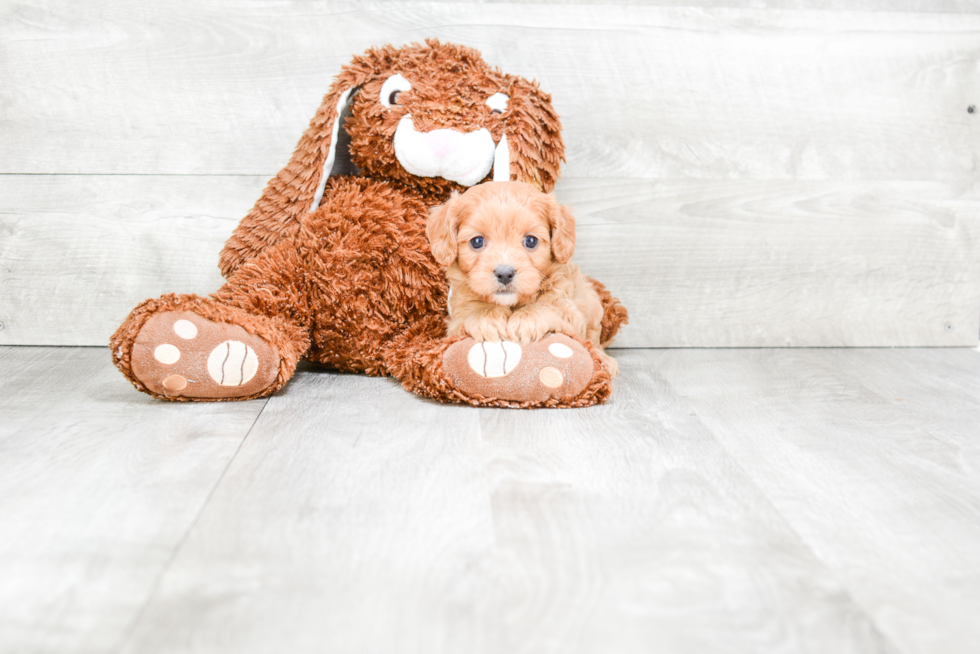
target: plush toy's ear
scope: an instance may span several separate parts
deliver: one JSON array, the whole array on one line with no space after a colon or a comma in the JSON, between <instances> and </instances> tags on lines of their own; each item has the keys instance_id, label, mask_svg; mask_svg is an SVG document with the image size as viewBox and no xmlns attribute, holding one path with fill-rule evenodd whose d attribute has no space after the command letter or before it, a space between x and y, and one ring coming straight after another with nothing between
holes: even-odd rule
<instances>
[{"instance_id":1,"label":"plush toy's ear","mask_svg":"<svg viewBox=\"0 0 980 654\"><path fill-rule=\"evenodd\" d=\"M553 197L549 195L549 214L548 219L550 230L552 256L560 263L567 263L573 255L575 247L575 219L568 207L558 203Z\"/></svg>"},{"instance_id":2,"label":"plush toy's ear","mask_svg":"<svg viewBox=\"0 0 980 654\"><path fill-rule=\"evenodd\" d=\"M350 106L360 88L354 87L348 89L341 94L336 107L337 118L333 123L329 142L327 146L327 154L322 168L319 182L309 209L310 213L315 211L319 206L328 178L332 176L360 174L360 170L352 161L350 155L350 149L351 137L343 127L350 114Z\"/></svg>"},{"instance_id":3,"label":"plush toy's ear","mask_svg":"<svg viewBox=\"0 0 980 654\"><path fill-rule=\"evenodd\" d=\"M296 147L288 164L268 183L261 196L252 209L242 220L221 251L219 265L222 273L226 278L244 263L280 241L296 233L303 213L315 210L321 201L327 179L331 175L346 174L358 171L350 161L349 148L350 140L342 126L358 88L371 77L371 71L347 67L337 77Z\"/></svg>"},{"instance_id":4,"label":"plush toy's ear","mask_svg":"<svg viewBox=\"0 0 980 654\"><path fill-rule=\"evenodd\" d=\"M560 166L564 159L564 145L561 135L561 123L551 103L551 96L540 89L536 82L531 82L519 77L510 77L508 87L508 109L506 113L506 134L501 143L507 150L509 169L505 177L496 164L504 158L499 146L495 160L494 181L521 181L529 183L546 193L552 191L560 175Z\"/></svg>"},{"instance_id":5,"label":"plush toy's ear","mask_svg":"<svg viewBox=\"0 0 980 654\"><path fill-rule=\"evenodd\" d=\"M458 245L457 240L460 221L459 206L460 202L458 193L454 191L447 203L431 208L426 227L426 233L429 240L432 254L437 263L447 268L456 260L458 252Z\"/></svg>"}]
</instances>

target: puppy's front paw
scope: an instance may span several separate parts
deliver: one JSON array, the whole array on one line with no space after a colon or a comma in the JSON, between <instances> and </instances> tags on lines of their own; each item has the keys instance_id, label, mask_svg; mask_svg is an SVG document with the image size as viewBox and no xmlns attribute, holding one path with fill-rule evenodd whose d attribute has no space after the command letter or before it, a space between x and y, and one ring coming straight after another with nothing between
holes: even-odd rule
<instances>
[{"instance_id":1,"label":"puppy's front paw","mask_svg":"<svg viewBox=\"0 0 980 654\"><path fill-rule=\"evenodd\" d=\"M492 341L498 341L507 339L508 335L505 321L494 319L486 319L482 320L468 320L465 327L465 332L475 340L479 342Z\"/></svg>"},{"instance_id":2,"label":"puppy's front paw","mask_svg":"<svg viewBox=\"0 0 980 654\"><path fill-rule=\"evenodd\" d=\"M550 333L547 323L536 319L534 316L525 314L515 314L508 320L506 334L509 339L524 344L540 340Z\"/></svg>"}]
</instances>

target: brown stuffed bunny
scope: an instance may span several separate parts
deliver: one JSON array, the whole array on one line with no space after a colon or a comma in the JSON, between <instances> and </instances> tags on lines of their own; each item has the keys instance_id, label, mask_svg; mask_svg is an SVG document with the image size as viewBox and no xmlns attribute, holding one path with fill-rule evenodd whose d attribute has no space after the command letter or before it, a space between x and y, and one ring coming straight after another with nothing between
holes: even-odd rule
<instances>
[{"instance_id":1,"label":"brown stuffed bunny","mask_svg":"<svg viewBox=\"0 0 980 654\"><path fill-rule=\"evenodd\" d=\"M138 305L110 339L114 363L138 389L163 399L186 401L246 399L270 395L288 382L300 357L341 370L396 376L409 391L441 400L493 406L586 406L605 400L611 390L609 373L590 344L561 333L522 347L514 343L475 343L471 338L446 339L447 281L431 254L424 230L429 210L447 199L451 192L488 180L522 180L549 192L557 180L564 150L558 117L538 85L488 67L475 49L429 40L423 45L373 48L341 70L286 167L268 185L221 252L220 267L228 282L210 297L170 294ZM608 341L626 320L626 310L596 282L604 303L603 342Z\"/></svg>"}]
</instances>

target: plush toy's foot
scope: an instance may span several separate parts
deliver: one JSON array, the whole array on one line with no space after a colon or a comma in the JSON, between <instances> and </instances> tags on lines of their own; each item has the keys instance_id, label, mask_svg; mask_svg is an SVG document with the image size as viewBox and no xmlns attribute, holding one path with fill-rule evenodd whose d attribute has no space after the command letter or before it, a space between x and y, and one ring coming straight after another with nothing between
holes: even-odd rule
<instances>
[{"instance_id":1,"label":"plush toy's foot","mask_svg":"<svg viewBox=\"0 0 980 654\"><path fill-rule=\"evenodd\" d=\"M141 328L133 345L131 360L132 374L151 392L168 398L225 399L242 398L260 393L276 383L280 365L280 355L273 346L237 325L214 322L189 311L165 311L152 316Z\"/></svg>"},{"instance_id":2,"label":"plush toy's foot","mask_svg":"<svg viewBox=\"0 0 980 654\"><path fill-rule=\"evenodd\" d=\"M553 334L539 341L524 345L508 341L477 342L470 338L455 343L446 350L443 356L443 369L457 389L469 395L478 396L526 405L568 405L589 387L597 367L592 355L581 343L563 334Z\"/></svg>"}]
</instances>

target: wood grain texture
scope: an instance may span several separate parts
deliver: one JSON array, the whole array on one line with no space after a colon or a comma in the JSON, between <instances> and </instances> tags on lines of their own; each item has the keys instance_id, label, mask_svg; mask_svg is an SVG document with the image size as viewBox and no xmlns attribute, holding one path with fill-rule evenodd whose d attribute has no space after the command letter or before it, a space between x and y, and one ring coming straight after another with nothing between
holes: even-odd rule
<instances>
[{"instance_id":1,"label":"wood grain texture","mask_svg":"<svg viewBox=\"0 0 980 654\"><path fill-rule=\"evenodd\" d=\"M610 404L580 411L507 411L440 405L408 395L392 381L329 373L306 365L280 394L263 403L170 405L134 393L112 367L105 349L0 347L0 650L29 654L45 652L470 652L474 654L652 652L973 652L980 595L980 451L973 426L980 406L980 349L632 350L617 353L623 371Z\"/></svg>"},{"instance_id":2,"label":"wood grain texture","mask_svg":"<svg viewBox=\"0 0 980 654\"><path fill-rule=\"evenodd\" d=\"M829 350L772 350L651 352L650 365L662 374L804 540L841 581L882 630L903 652L973 652L980 633L975 617L980 609L980 490L975 421L980 405L976 391L980 352L966 349L937 352L896 350L852 353ZM966 423L973 422L972 432L963 432ZM957 368L956 374L945 375L946 368Z\"/></svg>"},{"instance_id":3,"label":"wood grain texture","mask_svg":"<svg viewBox=\"0 0 980 654\"><path fill-rule=\"evenodd\" d=\"M1 344L103 345L137 302L169 292L211 293L224 283L216 265L221 246L257 198L266 179L257 177L139 176L0 176L0 300Z\"/></svg>"},{"instance_id":4,"label":"wood grain texture","mask_svg":"<svg viewBox=\"0 0 980 654\"><path fill-rule=\"evenodd\" d=\"M113 651L148 599L157 579L192 525L265 402L188 405L160 403L136 392L112 366L107 349L0 347L0 580L0 651L32 654L64 652L95 653Z\"/></svg>"},{"instance_id":5,"label":"wood grain texture","mask_svg":"<svg viewBox=\"0 0 980 654\"><path fill-rule=\"evenodd\" d=\"M976 352L957 349L911 350L902 356L895 356L886 350L828 351L827 362L850 377L859 379L866 388L892 404L909 422L923 426L930 436L941 443L944 462L956 469L966 471L980 470L980 443L977 438L977 404L980 392L980 358ZM980 494L967 493L956 500L969 506L971 511L980 512ZM975 480L969 479L969 487L975 486Z\"/></svg>"},{"instance_id":6,"label":"wood grain texture","mask_svg":"<svg viewBox=\"0 0 980 654\"><path fill-rule=\"evenodd\" d=\"M735 8L781 10L793 9L842 10L943 13L974 13L978 10L975 0L617 0L616 5L624 6L679 7L695 7L707 9ZM483 4L513 5L554 4L545 0L478 0ZM565 0L562 5L595 4L594 0ZM436 2L453 2L453 0L429 0Z\"/></svg>"},{"instance_id":7,"label":"wood grain texture","mask_svg":"<svg viewBox=\"0 0 980 654\"><path fill-rule=\"evenodd\" d=\"M305 371L268 405L121 652L411 652L533 653L794 651L897 652L700 423L647 365L650 353L631 351L622 354L623 373L613 404L585 411L488 411L437 405L410 396L389 381Z\"/></svg>"},{"instance_id":8,"label":"wood grain texture","mask_svg":"<svg viewBox=\"0 0 980 654\"><path fill-rule=\"evenodd\" d=\"M976 345L980 331L980 216L975 185L926 182L781 182L597 180L566 178L558 186L557 197L574 208L579 224L575 261L624 300L632 320L617 341L617 347L737 346ZM213 292L223 283L215 265L220 247L265 184L262 177L130 176L0 176L0 323L0 343L102 345L136 303L166 292Z\"/></svg>"},{"instance_id":9,"label":"wood grain texture","mask_svg":"<svg viewBox=\"0 0 980 654\"><path fill-rule=\"evenodd\" d=\"M469 407L441 405L412 396L391 380L308 371L300 373L266 408L222 483L121 652L419 652L482 652L491 626L477 620L483 600L476 582L494 537L482 459L478 412Z\"/></svg>"},{"instance_id":10,"label":"wood grain texture","mask_svg":"<svg viewBox=\"0 0 980 654\"><path fill-rule=\"evenodd\" d=\"M898 651L864 615L859 606L826 570L687 406L651 365L651 351L617 352L622 372L611 405L576 412L484 412L481 419L494 518L497 606L504 626L493 651L530 653L545 652L749 652L780 651L875 652Z\"/></svg>"},{"instance_id":11,"label":"wood grain texture","mask_svg":"<svg viewBox=\"0 0 980 654\"><path fill-rule=\"evenodd\" d=\"M1 173L274 174L285 161L340 66L372 44L413 42L432 36L477 46L494 66L539 80L552 95L566 128L569 176L731 179L973 179L980 143L980 114L967 114L967 106L980 102L980 79L975 74L980 13L952 13L716 7L610 6L524 4L509 10L499 5L386 3L366 6L344 2L214 2L122 0L80 3L63 0L42 5L8 4L0 15L4 113L0 117ZM962 12L964 5L952 2L943 5Z\"/></svg>"},{"instance_id":12,"label":"wood grain texture","mask_svg":"<svg viewBox=\"0 0 980 654\"><path fill-rule=\"evenodd\" d=\"M897 182L719 182L709 185L700 181L564 180L558 198L574 207L579 219L576 258L587 272L610 286L630 308L631 321L615 344L620 347L747 347L797 346L976 345L980 331L980 272L978 192L976 185Z\"/></svg>"}]
</instances>

